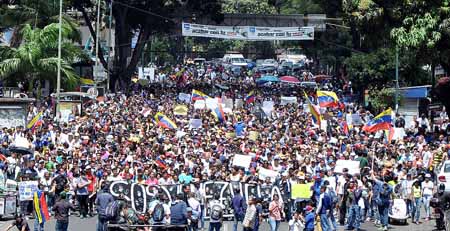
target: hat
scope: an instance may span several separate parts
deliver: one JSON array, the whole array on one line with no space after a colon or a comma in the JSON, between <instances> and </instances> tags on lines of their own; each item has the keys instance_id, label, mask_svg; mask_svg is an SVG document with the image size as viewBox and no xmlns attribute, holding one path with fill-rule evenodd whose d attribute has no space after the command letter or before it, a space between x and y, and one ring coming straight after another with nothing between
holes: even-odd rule
<instances>
[{"instance_id":1,"label":"hat","mask_svg":"<svg viewBox=\"0 0 450 231\"><path fill-rule=\"evenodd\" d=\"M309 212L313 210L313 207L309 205L307 205L304 210Z\"/></svg>"},{"instance_id":2,"label":"hat","mask_svg":"<svg viewBox=\"0 0 450 231\"><path fill-rule=\"evenodd\" d=\"M425 174L426 179L427 178L431 178L431 175L429 174Z\"/></svg>"},{"instance_id":3,"label":"hat","mask_svg":"<svg viewBox=\"0 0 450 231\"><path fill-rule=\"evenodd\" d=\"M192 212L192 208L191 207L187 207L186 210L188 212Z\"/></svg>"}]
</instances>

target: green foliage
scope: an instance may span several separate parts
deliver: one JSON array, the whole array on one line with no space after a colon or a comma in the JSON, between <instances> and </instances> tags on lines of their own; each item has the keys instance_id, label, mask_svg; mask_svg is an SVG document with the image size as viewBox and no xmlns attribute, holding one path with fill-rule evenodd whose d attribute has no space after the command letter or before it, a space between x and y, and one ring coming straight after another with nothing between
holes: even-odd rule
<instances>
[{"instance_id":1,"label":"green foliage","mask_svg":"<svg viewBox=\"0 0 450 231\"><path fill-rule=\"evenodd\" d=\"M388 107L395 108L395 88L383 88L381 89L371 89L369 92L369 100L376 111L381 111ZM398 95L399 99L399 104L401 104L401 99L402 101L400 94Z\"/></svg>"},{"instance_id":2,"label":"green foliage","mask_svg":"<svg viewBox=\"0 0 450 231\"><path fill-rule=\"evenodd\" d=\"M256 14L272 14L276 13L276 10L274 6L269 4L269 0L262 0L258 1L252 0L227 0L222 3L222 12L225 13L235 13Z\"/></svg>"},{"instance_id":3,"label":"green foliage","mask_svg":"<svg viewBox=\"0 0 450 231\"><path fill-rule=\"evenodd\" d=\"M15 79L16 77L30 81L38 79L48 79L56 83L58 57L57 59L58 37L59 28L58 24L50 24L41 29L32 29L31 25L25 24L21 32L23 39L21 45L17 48L3 46L0 50L1 59L0 66L0 78L5 79ZM63 24L62 29L62 34L65 39L62 45L62 55L61 66L64 88L69 89L73 88L78 82L78 78L70 64L76 59L85 57L81 50L75 46L73 42L67 39L72 37L74 33L70 25Z\"/></svg>"},{"instance_id":4,"label":"green foliage","mask_svg":"<svg viewBox=\"0 0 450 231\"><path fill-rule=\"evenodd\" d=\"M369 53L353 53L351 57L347 58L345 61L346 70L355 89L360 90L371 88L393 87L395 84L395 49L389 48L382 48ZM418 66L419 61L414 56L414 52L410 51L400 52L399 59L400 66L399 67L399 85L402 86L421 85L426 83L428 79L428 73Z\"/></svg>"}]
</instances>

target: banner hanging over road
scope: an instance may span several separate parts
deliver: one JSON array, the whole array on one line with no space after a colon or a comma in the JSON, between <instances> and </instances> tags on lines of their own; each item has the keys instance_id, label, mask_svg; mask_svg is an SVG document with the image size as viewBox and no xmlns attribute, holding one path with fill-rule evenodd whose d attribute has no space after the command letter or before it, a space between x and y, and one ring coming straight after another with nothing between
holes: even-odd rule
<instances>
[{"instance_id":1,"label":"banner hanging over road","mask_svg":"<svg viewBox=\"0 0 450 231\"><path fill-rule=\"evenodd\" d=\"M207 25L186 23L182 22L182 36L199 37L204 37L224 39L246 40L257 41L289 40L314 40L314 27L267 27L245 26L223 26Z\"/></svg>"}]
</instances>

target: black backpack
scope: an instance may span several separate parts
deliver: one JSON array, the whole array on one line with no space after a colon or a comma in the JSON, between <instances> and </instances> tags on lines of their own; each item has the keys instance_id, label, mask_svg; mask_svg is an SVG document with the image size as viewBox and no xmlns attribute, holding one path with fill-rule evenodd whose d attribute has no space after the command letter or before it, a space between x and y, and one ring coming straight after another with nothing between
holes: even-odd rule
<instances>
[{"instance_id":1,"label":"black backpack","mask_svg":"<svg viewBox=\"0 0 450 231\"><path fill-rule=\"evenodd\" d=\"M164 218L165 213L164 212L164 207L162 203L158 203L155 207L153 211L152 216L154 222L162 222Z\"/></svg>"},{"instance_id":2,"label":"black backpack","mask_svg":"<svg viewBox=\"0 0 450 231\"><path fill-rule=\"evenodd\" d=\"M105 210L105 214L102 214L106 220L115 220L118 215L119 215L120 209L120 201L116 200L111 202L107 205L107 206Z\"/></svg>"}]
</instances>

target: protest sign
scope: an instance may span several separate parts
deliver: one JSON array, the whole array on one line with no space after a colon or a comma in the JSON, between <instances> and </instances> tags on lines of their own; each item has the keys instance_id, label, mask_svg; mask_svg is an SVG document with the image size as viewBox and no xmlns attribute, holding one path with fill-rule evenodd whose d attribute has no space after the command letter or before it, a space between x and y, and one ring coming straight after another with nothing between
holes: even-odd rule
<instances>
[{"instance_id":1,"label":"protest sign","mask_svg":"<svg viewBox=\"0 0 450 231\"><path fill-rule=\"evenodd\" d=\"M227 108L231 109L232 111L233 107L233 99L223 98L222 101L223 105L224 103L223 109L225 110Z\"/></svg>"},{"instance_id":2,"label":"protest sign","mask_svg":"<svg viewBox=\"0 0 450 231\"><path fill-rule=\"evenodd\" d=\"M304 199L312 197L311 184L293 184L292 187L291 199Z\"/></svg>"},{"instance_id":3,"label":"protest sign","mask_svg":"<svg viewBox=\"0 0 450 231\"><path fill-rule=\"evenodd\" d=\"M248 155L245 155L235 154L233 161L233 166L236 166L245 168L249 168L251 163L252 157Z\"/></svg>"},{"instance_id":4,"label":"protest sign","mask_svg":"<svg viewBox=\"0 0 450 231\"><path fill-rule=\"evenodd\" d=\"M235 102L235 107L236 109L240 109L243 108L244 103L242 99L236 99Z\"/></svg>"},{"instance_id":5,"label":"protest sign","mask_svg":"<svg viewBox=\"0 0 450 231\"><path fill-rule=\"evenodd\" d=\"M360 116L361 115L355 114L353 114L351 115L352 119L352 124L355 126L363 125L363 122Z\"/></svg>"},{"instance_id":6,"label":"protest sign","mask_svg":"<svg viewBox=\"0 0 450 231\"><path fill-rule=\"evenodd\" d=\"M360 172L359 163L360 163L359 161L345 160L337 160L336 163L335 169L335 173L343 173L343 169L346 168L350 171L348 173L353 175L354 174L359 174Z\"/></svg>"},{"instance_id":7,"label":"protest sign","mask_svg":"<svg viewBox=\"0 0 450 231\"><path fill-rule=\"evenodd\" d=\"M198 128L202 127L202 120L200 119L190 119L189 123L189 127L192 128Z\"/></svg>"},{"instance_id":8,"label":"protest sign","mask_svg":"<svg viewBox=\"0 0 450 231\"><path fill-rule=\"evenodd\" d=\"M217 98L206 98L205 100L205 104L207 109L213 110L219 107L219 102Z\"/></svg>"},{"instance_id":9,"label":"protest sign","mask_svg":"<svg viewBox=\"0 0 450 231\"><path fill-rule=\"evenodd\" d=\"M249 139L253 141L256 141L258 139L259 135L259 133L255 131L250 131L249 134Z\"/></svg>"},{"instance_id":10,"label":"protest sign","mask_svg":"<svg viewBox=\"0 0 450 231\"><path fill-rule=\"evenodd\" d=\"M33 195L38 189L38 182L36 181L21 181L23 182L19 182L18 187L19 185L19 200L22 201L26 201L31 200L33 199Z\"/></svg>"},{"instance_id":11,"label":"protest sign","mask_svg":"<svg viewBox=\"0 0 450 231\"><path fill-rule=\"evenodd\" d=\"M194 104L194 108L197 109L205 109L206 105L205 106L205 101L203 100L196 100Z\"/></svg>"},{"instance_id":12,"label":"protest sign","mask_svg":"<svg viewBox=\"0 0 450 231\"><path fill-rule=\"evenodd\" d=\"M259 175L259 179L264 180L266 180L267 177L271 178L272 181L276 181L275 180L278 175L278 172L276 171L271 170L263 168L259 168L258 175Z\"/></svg>"},{"instance_id":13,"label":"protest sign","mask_svg":"<svg viewBox=\"0 0 450 231\"><path fill-rule=\"evenodd\" d=\"M236 137L236 136L235 132L229 132L225 134L225 137L228 138L232 138Z\"/></svg>"},{"instance_id":14,"label":"protest sign","mask_svg":"<svg viewBox=\"0 0 450 231\"><path fill-rule=\"evenodd\" d=\"M173 111L174 115L179 115L186 116L188 113L188 107L185 105L177 105L175 106Z\"/></svg>"},{"instance_id":15,"label":"protest sign","mask_svg":"<svg viewBox=\"0 0 450 231\"><path fill-rule=\"evenodd\" d=\"M295 104L297 104L297 97L289 97L281 96L281 100L280 105Z\"/></svg>"},{"instance_id":16,"label":"protest sign","mask_svg":"<svg viewBox=\"0 0 450 231\"><path fill-rule=\"evenodd\" d=\"M406 135L405 129L403 128L394 128L394 133L392 139L393 140L397 140L401 139L400 140L404 138Z\"/></svg>"},{"instance_id":17,"label":"protest sign","mask_svg":"<svg viewBox=\"0 0 450 231\"><path fill-rule=\"evenodd\" d=\"M178 98L179 100L183 102L190 103L191 99L191 95L189 94L183 93L179 93Z\"/></svg>"},{"instance_id":18,"label":"protest sign","mask_svg":"<svg viewBox=\"0 0 450 231\"><path fill-rule=\"evenodd\" d=\"M274 106L274 102L272 101L263 101L262 107L261 108L264 112L267 115L265 116L270 116L273 110Z\"/></svg>"}]
</instances>

